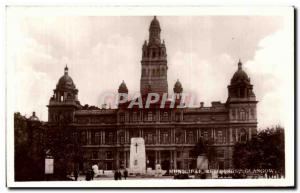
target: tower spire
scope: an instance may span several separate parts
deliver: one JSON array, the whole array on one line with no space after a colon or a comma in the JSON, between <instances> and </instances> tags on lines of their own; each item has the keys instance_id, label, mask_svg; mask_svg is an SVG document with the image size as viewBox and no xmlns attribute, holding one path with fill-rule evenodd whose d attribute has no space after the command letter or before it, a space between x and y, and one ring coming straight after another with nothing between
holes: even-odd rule
<instances>
[{"instance_id":1,"label":"tower spire","mask_svg":"<svg viewBox=\"0 0 300 193\"><path fill-rule=\"evenodd\" d=\"M68 70L67 63L64 69L64 74L67 75L68 75Z\"/></svg>"},{"instance_id":2,"label":"tower spire","mask_svg":"<svg viewBox=\"0 0 300 193\"><path fill-rule=\"evenodd\" d=\"M238 66L238 70L242 70L242 64L241 59L239 59Z\"/></svg>"},{"instance_id":3,"label":"tower spire","mask_svg":"<svg viewBox=\"0 0 300 193\"><path fill-rule=\"evenodd\" d=\"M159 22L156 17L155 15L153 19L151 22L149 30L149 43L152 44L159 44L161 43L160 34L161 30Z\"/></svg>"}]
</instances>

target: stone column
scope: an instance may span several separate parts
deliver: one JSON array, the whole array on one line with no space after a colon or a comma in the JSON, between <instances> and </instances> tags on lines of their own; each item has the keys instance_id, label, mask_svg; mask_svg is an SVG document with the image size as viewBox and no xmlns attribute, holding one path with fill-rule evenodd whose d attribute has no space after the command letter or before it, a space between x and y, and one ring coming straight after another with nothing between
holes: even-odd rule
<instances>
[{"instance_id":1,"label":"stone column","mask_svg":"<svg viewBox=\"0 0 300 193\"><path fill-rule=\"evenodd\" d=\"M230 138L229 143L231 143L233 142L232 135L232 128L230 126L229 131L229 136L230 134L229 138L229 140Z\"/></svg>"},{"instance_id":2,"label":"stone column","mask_svg":"<svg viewBox=\"0 0 300 193\"><path fill-rule=\"evenodd\" d=\"M127 168L127 160L126 151L123 151L123 155L124 163L124 167Z\"/></svg>"},{"instance_id":3,"label":"stone column","mask_svg":"<svg viewBox=\"0 0 300 193\"><path fill-rule=\"evenodd\" d=\"M177 169L177 151L175 150L173 151L174 165L174 169Z\"/></svg>"},{"instance_id":4,"label":"stone column","mask_svg":"<svg viewBox=\"0 0 300 193\"><path fill-rule=\"evenodd\" d=\"M173 133L172 140L172 144L176 143L175 142L175 128L172 128L171 131L172 135Z\"/></svg>"},{"instance_id":5,"label":"stone column","mask_svg":"<svg viewBox=\"0 0 300 193\"><path fill-rule=\"evenodd\" d=\"M103 131L103 144L105 144L105 131L103 129L102 133Z\"/></svg>"},{"instance_id":6,"label":"stone column","mask_svg":"<svg viewBox=\"0 0 300 193\"><path fill-rule=\"evenodd\" d=\"M159 164L161 164L161 151L158 151L158 156L159 154L158 158L159 156Z\"/></svg>"},{"instance_id":7,"label":"stone column","mask_svg":"<svg viewBox=\"0 0 300 193\"><path fill-rule=\"evenodd\" d=\"M116 133L116 138L117 144L121 143L119 141L119 130L117 130Z\"/></svg>"},{"instance_id":8,"label":"stone column","mask_svg":"<svg viewBox=\"0 0 300 193\"><path fill-rule=\"evenodd\" d=\"M116 151L116 157L115 155L116 159L116 169L119 169L120 168L119 161L120 163L119 158L119 151Z\"/></svg>"},{"instance_id":9,"label":"stone column","mask_svg":"<svg viewBox=\"0 0 300 193\"><path fill-rule=\"evenodd\" d=\"M249 133L248 131L249 135L249 139L247 140L251 140L252 136L252 128L249 128Z\"/></svg>"},{"instance_id":10,"label":"stone column","mask_svg":"<svg viewBox=\"0 0 300 193\"><path fill-rule=\"evenodd\" d=\"M161 121L160 117L161 118L160 114L160 110L157 110L157 114L158 118L157 116L157 121L160 122Z\"/></svg>"},{"instance_id":11,"label":"stone column","mask_svg":"<svg viewBox=\"0 0 300 193\"><path fill-rule=\"evenodd\" d=\"M160 128L158 128L158 144L160 144Z\"/></svg>"}]
</instances>

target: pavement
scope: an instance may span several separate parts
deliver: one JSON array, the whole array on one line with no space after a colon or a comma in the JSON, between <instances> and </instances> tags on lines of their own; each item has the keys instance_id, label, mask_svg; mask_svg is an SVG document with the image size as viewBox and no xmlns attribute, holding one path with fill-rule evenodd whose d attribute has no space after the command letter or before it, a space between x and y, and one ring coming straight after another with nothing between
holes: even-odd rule
<instances>
[{"instance_id":1,"label":"pavement","mask_svg":"<svg viewBox=\"0 0 300 193\"><path fill-rule=\"evenodd\" d=\"M137 180L142 179L142 180L149 179L173 179L173 176L128 176L126 180ZM114 180L114 177L113 176L101 175L103 176L94 177L93 181L108 180ZM77 180L78 181L86 181L85 179L85 175L80 175ZM75 180L73 176L68 177L71 178L73 180ZM123 176L122 179L123 180L125 180L124 178Z\"/></svg>"}]
</instances>

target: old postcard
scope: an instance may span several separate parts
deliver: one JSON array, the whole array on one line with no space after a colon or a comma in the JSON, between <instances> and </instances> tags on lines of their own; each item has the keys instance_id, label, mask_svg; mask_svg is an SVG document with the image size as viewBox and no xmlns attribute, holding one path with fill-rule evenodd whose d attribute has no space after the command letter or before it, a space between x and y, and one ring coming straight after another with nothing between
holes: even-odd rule
<instances>
[{"instance_id":1,"label":"old postcard","mask_svg":"<svg viewBox=\"0 0 300 193\"><path fill-rule=\"evenodd\" d=\"M7 45L6 49L7 85L7 187L215 187L294 187L294 145L294 7L31 7L7 7Z\"/></svg>"}]
</instances>

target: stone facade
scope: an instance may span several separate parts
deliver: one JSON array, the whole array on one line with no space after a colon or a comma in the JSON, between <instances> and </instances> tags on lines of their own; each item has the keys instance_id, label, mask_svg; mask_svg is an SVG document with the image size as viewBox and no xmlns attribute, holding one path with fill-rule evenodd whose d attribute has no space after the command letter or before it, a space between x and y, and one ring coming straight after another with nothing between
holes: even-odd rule
<instances>
[{"instance_id":1,"label":"stone facade","mask_svg":"<svg viewBox=\"0 0 300 193\"><path fill-rule=\"evenodd\" d=\"M119 168L129 167L130 156L129 155L131 137L142 137L145 141L147 167L155 168L155 164L161 164L162 169L194 169L197 165L197 156L194 148L200 140L209 141L210 147L214 147L216 152L209 164L209 168L233 168L232 159L233 147L236 142L249 140L257 131L256 99L248 75L242 70L242 62L238 62L238 71L235 72L228 88L228 98L225 103L217 102L212 102L208 108L201 103L200 107L191 108L187 107L181 108L160 108L154 105L147 109L143 108L129 108L124 104L115 109L102 109L95 107L82 106L77 97L78 92L72 79L68 74L68 67L65 68L65 73L59 81L48 105L49 113L48 125L51 129L59 126L62 119L66 127L71 128L71 133L79 147L81 159L77 159L73 164L81 170L85 170L93 164L98 164L99 169L111 170ZM151 22L150 29L149 42L145 42L142 51L141 95L142 97L151 92L162 94L168 92L167 77L167 63L165 43L161 41L160 36L161 29L158 21L155 17ZM183 89L181 84L178 80L174 86L173 93L182 93ZM128 93L127 85L123 81L119 88L118 93Z\"/></svg>"}]
</instances>

